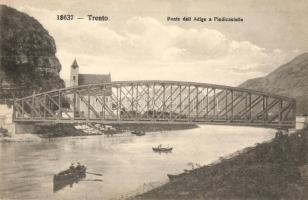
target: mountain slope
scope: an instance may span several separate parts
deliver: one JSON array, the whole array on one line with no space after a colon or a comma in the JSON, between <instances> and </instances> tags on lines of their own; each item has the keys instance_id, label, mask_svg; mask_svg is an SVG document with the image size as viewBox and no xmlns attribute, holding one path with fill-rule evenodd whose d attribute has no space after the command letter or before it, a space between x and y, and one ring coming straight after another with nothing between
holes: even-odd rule
<instances>
[{"instance_id":1,"label":"mountain slope","mask_svg":"<svg viewBox=\"0 0 308 200\"><path fill-rule=\"evenodd\" d=\"M279 67L275 70L266 76L258 78L250 79L241 84L240 87L252 89L267 92L296 98L297 102L297 114L300 115L304 114L308 114L308 53L304 53L294 58L294 59L289 62Z\"/></svg>"}]
</instances>

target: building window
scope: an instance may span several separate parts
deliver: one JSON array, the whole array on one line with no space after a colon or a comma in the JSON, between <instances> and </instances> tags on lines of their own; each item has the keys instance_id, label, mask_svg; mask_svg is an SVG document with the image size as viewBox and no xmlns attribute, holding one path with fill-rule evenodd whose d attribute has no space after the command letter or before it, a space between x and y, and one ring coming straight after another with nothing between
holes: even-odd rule
<instances>
[{"instance_id":1,"label":"building window","mask_svg":"<svg viewBox=\"0 0 308 200\"><path fill-rule=\"evenodd\" d=\"M73 81L75 81L75 76L73 76Z\"/></svg>"}]
</instances>

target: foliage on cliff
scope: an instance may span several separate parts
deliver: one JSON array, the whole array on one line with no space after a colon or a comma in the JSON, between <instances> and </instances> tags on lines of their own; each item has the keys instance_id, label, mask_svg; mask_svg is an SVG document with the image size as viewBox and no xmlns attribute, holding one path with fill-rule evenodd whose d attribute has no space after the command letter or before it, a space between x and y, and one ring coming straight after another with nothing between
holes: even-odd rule
<instances>
[{"instance_id":1,"label":"foliage on cliff","mask_svg":"<svg viewBox=\"0 0 308 200\"><path fill-rule=\"evenodd\" d=\"M1 88L22 88L24 93L23 95L32 94L33 89L37 92L64 87L64 81L58 76L61 69L60 63L56 56L56 47L54 39L49 34L47 30L34 18L26 14L4 5L0 5L0 84Z\"/></svg>"}]
</instances>

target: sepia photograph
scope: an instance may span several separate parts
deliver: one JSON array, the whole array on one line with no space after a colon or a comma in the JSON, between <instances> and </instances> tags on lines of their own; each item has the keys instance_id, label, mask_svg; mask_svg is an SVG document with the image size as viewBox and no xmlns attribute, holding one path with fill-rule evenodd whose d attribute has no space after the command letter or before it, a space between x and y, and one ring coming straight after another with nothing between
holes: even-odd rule
<instances>
[{"instance_id":1,"label":"sepia photograph","mask_svg":"<svg viewBox=\"0 0 308 200\"><path fill-rule=\"evenodd\" d=\"M0 200L308 200L308 4L306 0L215 0L88 0L0 0Z\"/></svg>"}]
</instances>

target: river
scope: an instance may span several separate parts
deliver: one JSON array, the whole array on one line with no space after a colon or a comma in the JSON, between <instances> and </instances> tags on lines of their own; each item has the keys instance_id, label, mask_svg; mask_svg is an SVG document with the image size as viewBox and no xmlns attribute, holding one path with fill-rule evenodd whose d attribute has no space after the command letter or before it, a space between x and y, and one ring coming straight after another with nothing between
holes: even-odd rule
<instances>
[{"instance_id":1,"label":"river","mask_svg":"<svg viewBox=\"0 0 308 200\"><path fill-rule=\"evenodd\" d=\"M274 130L270 129L222 126L212 126L206 125L196 129L155 133L148 133L144 136L136 136L128 133L114 136L88 136L30 140L26 142L0 142L0 200L11 199L62 199L87 200L104 199L116 199L137 193L168 181L167 173L175 174L180 173L185 169L190 169L189 162L198 163L202 165L208 164L236 151L270 139L274 137ZM56 192L53 191L53 175L67 168L71 162L85 164L88 172L102 173L103 177L89 174L82 180L66 187ZM174 147L173 152L168 154L160 154L152 151L152 147L160 144Z\"/></svg>"}]
</instances>

